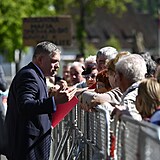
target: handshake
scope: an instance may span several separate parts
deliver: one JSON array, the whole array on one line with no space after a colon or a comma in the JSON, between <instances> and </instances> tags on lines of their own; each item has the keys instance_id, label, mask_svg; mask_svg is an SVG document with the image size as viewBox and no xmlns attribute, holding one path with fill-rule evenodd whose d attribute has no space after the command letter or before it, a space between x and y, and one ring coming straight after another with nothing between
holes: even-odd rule
<instances>
[{"instance_id":1,"label":"handshake","mask_svg":"<svg viewBox=\"0 0 160 160\"><path fill-rule=\"evenodd\" d=\"M50 97L54 96L55 103L58 104L62 104L67 102L71 100L74 96L76 94L77 88L73 87L70 87L68 86L66 81L62 80L59 82L59 83L52 87L50 87L48 93Z\"/></svg>"}]
</instances>

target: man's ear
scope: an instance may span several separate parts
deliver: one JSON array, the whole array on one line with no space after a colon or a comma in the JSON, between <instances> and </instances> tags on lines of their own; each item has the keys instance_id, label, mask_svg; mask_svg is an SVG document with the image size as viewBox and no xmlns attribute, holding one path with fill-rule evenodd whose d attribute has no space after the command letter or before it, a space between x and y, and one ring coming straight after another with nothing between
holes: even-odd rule
<instances>
[{"instance_id":1,"label":"man's ear","mask_svg":"<svg viewBox=\"0 0 160 160\"><path fill-rule=\"evenodd\" d=\"M39 66L41 66L43 58L43 57L44 56L41 55L37 56L37 62Z\"/></svg>"}]
</instances>

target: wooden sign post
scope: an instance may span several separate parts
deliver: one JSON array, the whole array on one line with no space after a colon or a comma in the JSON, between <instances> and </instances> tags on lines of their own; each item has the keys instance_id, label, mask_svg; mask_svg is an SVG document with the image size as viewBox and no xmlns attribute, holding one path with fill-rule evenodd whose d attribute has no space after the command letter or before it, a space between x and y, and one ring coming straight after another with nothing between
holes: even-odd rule
<instances>
[{"instance_id":1,"label":"wooden sign post","mask_svg":"<svg viewBox=\"0 0 160 160\"><path fill-rule=\"evenodd\" d=\"M23 44L26 46L34 46L38 43L42 41L50 41L56 44L56 45L65 46L70 46L72 42L72 28L71 17L69 16L59 16L57 17L42 17L28 18L24 18L23 21Z\"/></svg>"}]
</instances>

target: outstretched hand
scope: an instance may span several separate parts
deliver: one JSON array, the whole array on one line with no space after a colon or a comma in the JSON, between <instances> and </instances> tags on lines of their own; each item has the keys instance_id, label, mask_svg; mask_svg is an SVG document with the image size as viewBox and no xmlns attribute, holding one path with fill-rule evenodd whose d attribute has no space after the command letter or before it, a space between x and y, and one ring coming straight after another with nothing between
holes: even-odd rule
<instances>
[{"instance_id":1,"label":"outstretched hand","mask_svg":"<svg viewBox=\"0 0 160 160\"><path fill-rule=\"evenodd\" d=\"M115 107L111 114L111 118L113 118L115 115L115 117L118 121L122 115L123 114L130 115L129 111L127 110L125 106L121 105L115 105Z\"/></svg>"},{"instance_id":2,"label":"outstretched hand","mask_svg":"<svg viewBox=\"0 0 160 160\"><path fill-rule=\"evenodd\" d=\"M62 85L57 91L55 95L54 94L55 103L58 104L62 104L67 102L71 100L74 96L77 90L75 87L65 87Z\"/></svg>"}]
</instances>

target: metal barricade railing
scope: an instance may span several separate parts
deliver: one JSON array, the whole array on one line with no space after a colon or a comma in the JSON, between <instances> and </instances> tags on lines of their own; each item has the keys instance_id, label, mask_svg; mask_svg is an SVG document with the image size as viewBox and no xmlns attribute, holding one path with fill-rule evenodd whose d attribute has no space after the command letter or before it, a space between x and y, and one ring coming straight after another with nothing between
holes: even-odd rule
<instances>
[{"instance_id":1,"label":"metal barricade railing","mask_svg":"<svg viewBox=\"0 0 160 160\"><path fill-rule=\"evenodd\" d=\"M106 107L98 105L96 110L98 111L90 113L81 110L79 106L76 106L65 118L57 127L53 129L53 141L51 149L52 149L51 153L50 160L69 160L74 159L93 160L97 160L97 156L99 160L106 160L109 155L109 125L109 114L107 110L105 110L105 108Z\"/></svg>"},{"instance_id":2,"label":"metal barricade railing","mask_svg":"<svg viewBox=\"0 0 160 160\"><path fill-rule=\"evenodd\" d=\"M112 160L158 160L160 151L160 127L144 121L139 122L135 120L131 117L123 115L120 121L111 121L109 113L106 106L98 105L96 108L96 112L86 112L81 109L77 106L65 117L63 121L58 124L53 130L53 134L52 135L53 139L53 143L52 143L50 160Z\"/></svg>"},{"instance_id":3,"label":"metal barricade railing","mask_svg":"<svg viewBox=\"0 0 160 160\"><path fill-rule=\"evenodd\" d=\"M142 128L140 134L141 139L140 148L140 159L143 160L141 159L150 160L159 160L160 158L160 143L159 138L157 139L153 130L151 131L145 130L147 129Z\"/></svg>"},{"instance_id":4,"label":"metal barricade railing","mask_svg":"<svg viewBox=\"0 0 160 160\"><path fill-rule=\"evenodd\" d=\"M96 150L91 149L93 148L89 148L89 154L90 160L95 159L97 159L97 156L100 160L102 159L106 160L110 153L109 148L110 150L110 133L109 135L110 127L110 118L109 113L106 109L105 111L105 106L100 106L100 105L96 107L97 112L93 112L89 114L89 118L88 133L88 139L95 145L96 149Z\"/></svg>"},{"instance_id":5,"label":"metal barricade railing","mask_svg":"<svg viewBox=\"0 0 160 160\"><path fill-rule=\"evenodd\" d=\"M116 134L115 132L116 138L116 144L115 155L115 159L120 160L149 160L147 159L149 158L145 155L149 153L148 152L146 147L152 147L150 146L154 144L156 146L157 146L158 150L160 150L160 143L159 139L160 133L160 127L144 121L137 121L135 120L131 117L123 115L121 118L121 121L118 121L116 127ZM160 152L155 152L157 153L153 155L159 157L160 157L159 154ZM151 141L153 142L149 144L149 143L147 142Z\"/></svg>"}]
</instances>

